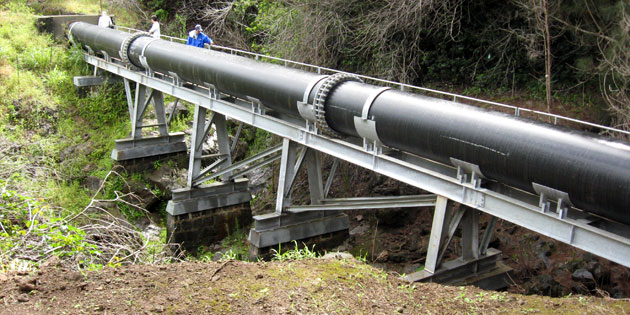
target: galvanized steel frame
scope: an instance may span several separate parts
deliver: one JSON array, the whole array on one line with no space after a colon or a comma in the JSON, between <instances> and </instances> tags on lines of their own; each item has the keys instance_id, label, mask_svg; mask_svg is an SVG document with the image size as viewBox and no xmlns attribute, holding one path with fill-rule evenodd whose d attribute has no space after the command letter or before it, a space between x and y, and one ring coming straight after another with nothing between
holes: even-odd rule
<instances>
[{"instance_id":1,"label":"galvanized steel frame","mask_svg":"<svg viewBox=\"0 0 630 315\"><path fill-rule=\"evenodd\" d=\"M307 147L387 176L405 183L421 188L459 203L522 226L541 234L563 242L626 266L630 268L630 239L590 225L582 220L560 217L554 212L545 212L535 203L482 187L476 183L464 181L447 173L438 171L445 166L418 158L415 164L377 151L367 152L362 146L316 134L305 127L263 114L255 110L255 106L243 106L224 100L211 97L210 93L204 93L179 86L169 77L162 78L131 70L125 66L86 54L85 59L88 63L115 74L207 109L267 131Z\"/></svg>"}]
</instances>

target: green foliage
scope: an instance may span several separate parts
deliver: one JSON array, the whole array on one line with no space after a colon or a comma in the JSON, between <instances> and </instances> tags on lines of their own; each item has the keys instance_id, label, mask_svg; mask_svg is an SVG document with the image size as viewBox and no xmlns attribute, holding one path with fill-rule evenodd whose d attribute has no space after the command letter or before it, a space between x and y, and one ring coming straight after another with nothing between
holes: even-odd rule
<instances>
[{"instance_id":1,"label":"green foliage","mask_svg":"<svg viewBox=\"0 0 630 315\"><path fill-rule=\"evenodd\" d=\"M50 255L77 257L79 267L91 269L99 268L102 266L95 262L100 254L98 248L85 239L85 232L79 228L61 218L54 215L48 204L43 204L41 199L37 200L14 191L6 189L6 182L0 181L0 229L0 271L20 259L17 255L23 256L28 252L31 262L37 262Z\"/></svg>"},{"instance_id":2,"label":"green foliage","mask_svg":"<svg viewBox=\"0 0 630 315\"><path fill-rule=\"evenodd\" d=\"M290 250L282 251L281 244L278 245L278 250L272 249L273 255L272 259L278 261L297 260L313 258L317 258L317 253L314 249L315 245L310 249L304 243L302 248L299 248L297 241L294 241L295 248Z\"/></svg>"},{"instance_id":3,"label":"green foliage","mask_svg":"<svg viewBox=\"0 0 630 315\"><path fill-rule=\"evenodd\" d=\"M235 230L222 240L221 244L222 248L227 249L227 251L224 251L221 257L222 260L248 260L249 243L247 241L248 229L240 229L237 221Z\"/></svg>"},{"instance_id":4,"label":"green foliage","mask_svg":"<svg viewBox=\"0 0 630 315\"><path fill-rule=\"evenodd\" d=\"M3 159L2 169L23 169L29 164L38 168L37 172L13 172L8 183L16 190L27 188L49 198L51 202L69 212L80 211L89 201L89 197L80 184L88 169L97 172L109 169L111 165L110 153L115 139L124 135L128 125L126 102L121 86L108 86L92 90L84 96L78 95L72 80L73 76L89 74L90 69L83 60L82 51L76 47L67 48L54 43L50 35L38 33L35 29L35 17L24 1L12 1L4 6L5 11L0 15L0 85L4 87L0 91L0 139L8 139L22 150L10 160Z\"/></svg>"}]
</instances>

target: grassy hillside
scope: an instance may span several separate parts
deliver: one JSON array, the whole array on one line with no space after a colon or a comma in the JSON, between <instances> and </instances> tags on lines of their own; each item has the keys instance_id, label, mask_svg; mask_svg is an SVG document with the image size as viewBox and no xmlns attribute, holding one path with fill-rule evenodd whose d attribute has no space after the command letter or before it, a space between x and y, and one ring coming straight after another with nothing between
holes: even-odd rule
<instances>
[{"instance_id":1,"label":"grassy hillside","mask_svg":"<svg viewBox=\"0 0 630 315\"><path fill-rule=\"evenodd\" d=\"M129 128L123 88L114 85L101 87L81 96L76 91L72 82L73 76L90 74L92 70L83 62L80 51L54 42L50 35L37 33L35 26L35 12L22 1L13 1L0 7L0 133L0 239L0 269L25 268L50 255L84 254L86 262L91 260L89 247L83 239L84 232L76 227L77 222L66 222L68 216L78 213L90 203L92 193L81 187L86 176L104 177L112 167L110 156L114 139L126 136ZM84 1L81 10L94 10L93 5L86 5L92 1ZM25 249L33 256L21 257L15 253ZM43 243L32 244L32 237L43 240Z\"/></svg>"}]
</instances>

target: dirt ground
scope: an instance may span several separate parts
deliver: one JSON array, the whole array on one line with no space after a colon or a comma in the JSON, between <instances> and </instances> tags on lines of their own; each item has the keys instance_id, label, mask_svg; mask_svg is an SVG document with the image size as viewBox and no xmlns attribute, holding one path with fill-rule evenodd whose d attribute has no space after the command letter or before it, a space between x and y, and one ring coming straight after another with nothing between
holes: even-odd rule
<instances>
[{"instance_id":1,"label":"dirt ground","mask_svg":"<svg viewBox=\"0 0 630 315\"><path fill-rule=\"evenodd\" d=\"M624 314L630 312L630 301L574 296L567 298L554 298L535 296L525 296L503 292L484 291L473 287L451 287L428 283L407 284L397 277L353 259L319 259L251 263L239 261L212 262L206 263L188 262L154 266L133 265L88 272L84 274L65 270L51 263L29 274L0 274L0 314L150 314L155 313L178 314L394 314L538 313Z\"/></svg>"}]
</instances>

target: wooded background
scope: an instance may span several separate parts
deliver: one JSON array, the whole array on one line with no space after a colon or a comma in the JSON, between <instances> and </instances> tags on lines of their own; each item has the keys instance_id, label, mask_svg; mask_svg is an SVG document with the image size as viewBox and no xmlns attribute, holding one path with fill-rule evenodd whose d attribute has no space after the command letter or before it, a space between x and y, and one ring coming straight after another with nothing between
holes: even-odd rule
<instances>
[{"instance_id":1,"label":"wooded background","mask_svg":"<svg viewBox=\"0 0 630 315\"><path fill-rule=\"evenodd\" d=\"M558 102L570 102L574 108L567 114L578 116L588 106L591 113L599 111L600 115L587 118L622 129L630 129L630 5L627 0L587 0L565 1L543 0L438 0L243 0L221 1L191 0L113 0L145 15L156 14L161 18L165 29L173 35L182 35L195 24L201 24L219 45L235 47L314 64L417 85L456 87L478 94L521 93L540 99L548 111L566 114L566 108L560 110Z\"/></svg>"}]
</instances>

